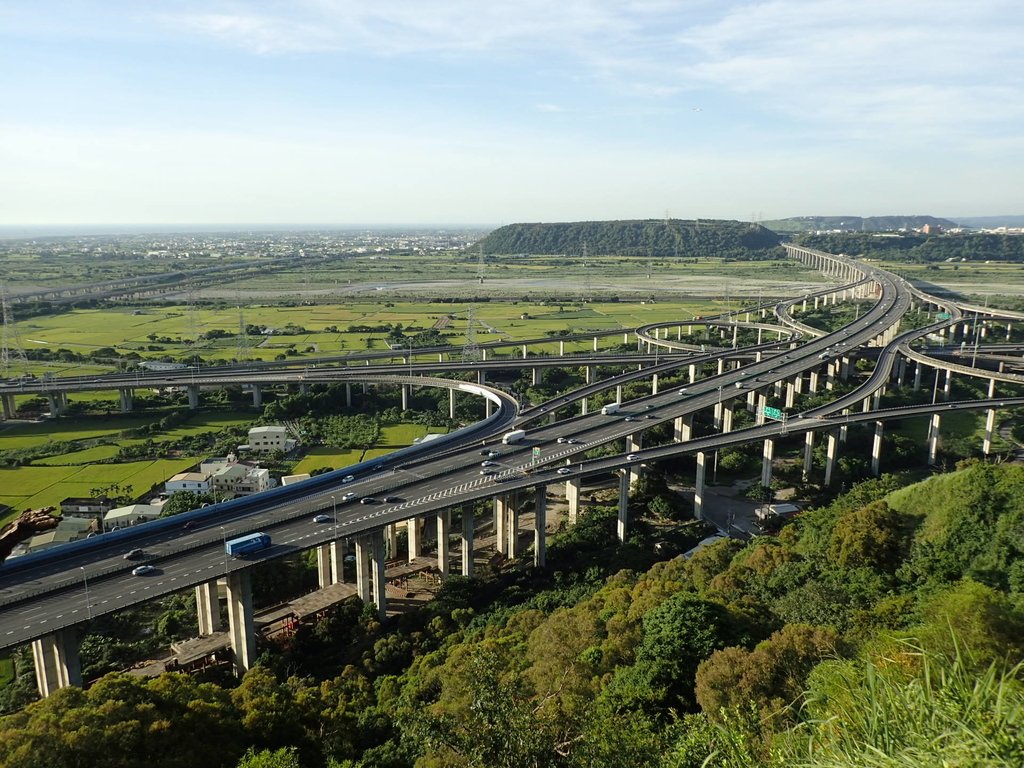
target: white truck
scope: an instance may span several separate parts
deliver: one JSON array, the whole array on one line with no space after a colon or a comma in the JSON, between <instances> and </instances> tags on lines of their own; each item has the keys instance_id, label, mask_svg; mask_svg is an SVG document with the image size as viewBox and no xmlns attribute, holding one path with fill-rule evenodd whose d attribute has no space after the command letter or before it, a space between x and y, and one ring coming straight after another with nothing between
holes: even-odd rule
<instances>
[{"instance_id":1,"label":"white truck","mask_svg":"<svg viewBox=\"0 0 1024 768\"><path fill-rule=\"evenodd\" d=\"M520 442L526 437L526 430L518 429L520 430L515 430L505 433L502 438L502 443L507 445Z\"/></svg>"},{"instance_id":2,"label":"white truck","mask_svg":"<svg viewBox=\"0 0 1024 768\"><path fill-rule=\"evenodd\" d=\"M602 406L601 411L602 415L610 415L615 413L619 411L621 407L621 402L615 402Z\"/></svg>"}]
</instances>

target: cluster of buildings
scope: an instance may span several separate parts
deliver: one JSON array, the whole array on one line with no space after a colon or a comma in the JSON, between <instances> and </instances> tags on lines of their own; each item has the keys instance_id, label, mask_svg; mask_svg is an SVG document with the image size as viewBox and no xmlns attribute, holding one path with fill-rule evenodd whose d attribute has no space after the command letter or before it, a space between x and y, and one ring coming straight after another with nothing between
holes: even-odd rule
<instances>
[{"instance_id":1,"label":"cluster of buildings","mask_svg":"<svg viewBox=\"0 0 1024 768\"><path fill-rule=\"evenodd\" d=\"M67 498L60 502L61 518L55 528L36 535L16 548L12 556L23 554L146 522L161 517L165 503L176 493L184 491L213 496L216 501L258 493L274 487L277 482L268 469L259 467L257 463L239 460L235 453L222 457L212 457L203 461L196 470L176 474L165 482L164 493L148 502L119 506L106 497L86 498ZM296 442L288 436L285 426L257 426L249 430L247 444L238 446L239 450L252 454L291 450ZM287 477L292 482L305 478L307 474Z\"/></svg>"}]
</instances>

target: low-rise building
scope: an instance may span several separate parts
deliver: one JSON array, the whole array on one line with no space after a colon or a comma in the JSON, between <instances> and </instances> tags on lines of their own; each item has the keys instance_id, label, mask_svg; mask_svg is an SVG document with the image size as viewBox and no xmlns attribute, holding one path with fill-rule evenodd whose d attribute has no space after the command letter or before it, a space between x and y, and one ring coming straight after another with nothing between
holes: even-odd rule
<instances>
[{"instance_id":1,"label":"low-rise building","mask_svg":"<svg viewBox=\"0 0 1024 768\"><path fill-rule=\"evenodd\" d=\"M224 466L213 473L211 479L212 489L217 496L226 496L231 495L238 496L249 495L267 490L272 486L269 470L263 468L253 467L240 463L236 463Z\"/></svg>"},{"instance_id":2,"label":"low-rise building","mask_svg":"<svg viewBox=\"0 0 1024 768\"><path fill-rule=\"evenodd\" d=\"M107 531L136 525L160 517L161 511L160 507L147 504L135 504L113 509L103 515L103 530Z\"/></svg>"},{"instance_id":3,"label":"low-rise building","mask_svg":"<svg viewBox=\"0 0 1024 768\"><path fill-rule=\"evenodd\" d=\"M25 545L24 550L25 554L86 538L90 533L97 532L99 528L98 522L94 519L83 517L65 517L60 520L56 527L43 533L32 536Z\"/></svg>"},{"instance_id":4,"label":"low-rise building","mask_svg":"<svg viewBox=\"0 0 1024 768\"><path fill-rule=\"evenodd\" d=\"M266 452L278 450L283 451L289 450L294 445L294 441L288 439L286 427L275 425L252 427L248 433L248 450Z\"/></svg>"},{"instance_id":5,"label":"low-rise building","mask_svg":"<svg viewBox=\"0 0 1024 768\"><path fill-rule=\"evenodd\" d=\"M199 494L208 493L211 488L211 472L187 472L179 473L174 476L165 483L165 492L169 495L183 491L190 491Z\"/></svg>"},{"instance_id":6,"label":"low-rise building","mask_svg":"<svg viewBox=\"0 0 1024 768\"><path fill-rule=\"evenodd\" d=\"M59 505L61 515L66 518L92 519L100 521L105 513L114 508L114 502L103 496L97 497L69 497L61 501Z\"/></svg>"}]
</instances>

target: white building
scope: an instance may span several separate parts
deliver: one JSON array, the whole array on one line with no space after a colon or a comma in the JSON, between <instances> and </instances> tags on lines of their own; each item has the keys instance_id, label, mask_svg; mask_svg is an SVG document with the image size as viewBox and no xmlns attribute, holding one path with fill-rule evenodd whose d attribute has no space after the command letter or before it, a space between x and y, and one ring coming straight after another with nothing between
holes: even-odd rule
<instances>
[{"instance_id":1,"label":"white building","mask_svg":"<svg viewBox=\"0 0 1024 768\"><path fill-rule=\"evenodd\" d=\"M103 516L103 531L109 531L115 528L124 528L152 520L160 517L161 511L160 507L146 504L134 504L129 506L112 509Z\"/></svg>"},{"instance_id":2,"label":"white building","mask_svg":"<svg viewBox=\"0 0 1024 768\"><path fill-rule=\"evenodd\" d=\"M211 474L208 472L184 472L175 475L165 483L165 492L169 495L182 491L190 491L199 494L209 493L211 486Z\"/></svg>"},{"instance_id":3,"label":"white building","mask_svg":"<svg viewBox=\"0 0 1024 768\"><path fill-rule=\"evenodd\" d=\"M281 485L285 486L291 485L308 479L312 476L308 473L299 473L301 474L288 475L281 477Z\"/></svg>"},{"instance_id":4,"label":"white building","mask_svg":"<svg viewBox=\"0 0 1024 768\"><path fill-rule=\"evenodd\" d=\"M272 486L269 470L262 468L251 467L244 464L233 464L224 466L213 474L211 480L213 491L219 496L233 495L238 496L249 495L267 490Z\"/></svg>"},{"instance_id":5,"label":"white building","mask_svg":"<svg viewBox=\"0 0 1024 768\"><path fill-rule=\"evenodd\" d=\"M273 451L277 450L286 451L295 443L287 438L287 429L283 426L269 425L251 428L248 433L248 448L252 451Z\"/></svg>"}]
</instances>

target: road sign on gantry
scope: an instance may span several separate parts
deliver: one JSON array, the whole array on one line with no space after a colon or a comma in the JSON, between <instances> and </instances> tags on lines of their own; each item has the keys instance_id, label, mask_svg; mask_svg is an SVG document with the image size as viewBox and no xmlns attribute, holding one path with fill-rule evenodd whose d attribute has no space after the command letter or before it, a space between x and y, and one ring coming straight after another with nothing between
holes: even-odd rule
<instances>
[{"instance_id":1,"label":"road sign on gantry","mask_svg":"<svg viewBox=\"0 0 1024 768\"><path fill-rule=\"evenodd\" d=\"M783 413L780 409L768 406L762 408L763 415L767 418L778 420L783 420Z\"/></svg>"}]
</instances>

